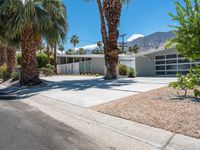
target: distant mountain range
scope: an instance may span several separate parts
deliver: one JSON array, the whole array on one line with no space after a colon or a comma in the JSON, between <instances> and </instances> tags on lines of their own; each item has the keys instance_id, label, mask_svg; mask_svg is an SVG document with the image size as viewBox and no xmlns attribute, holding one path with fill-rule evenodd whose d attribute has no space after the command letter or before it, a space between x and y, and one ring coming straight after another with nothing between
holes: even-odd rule
<instances>
[{"instance_id":1,"label":"distant mountain range","mask_svg":"<svg viewBox=\"0 0 200 150\"><path fill-rule=\"evenodd\" d=\"M167 40L169 40L175 37L175 36L172 31L168 31L170 32L158 32L151 34L150 35L138 38L132 41L127 43L126 45L129 47L133 47L132 46L136 45L140 48L139 51L141 51L139 52L148 50L153 49L155 49L163 46Z\"/></svg>"}]
</instances>

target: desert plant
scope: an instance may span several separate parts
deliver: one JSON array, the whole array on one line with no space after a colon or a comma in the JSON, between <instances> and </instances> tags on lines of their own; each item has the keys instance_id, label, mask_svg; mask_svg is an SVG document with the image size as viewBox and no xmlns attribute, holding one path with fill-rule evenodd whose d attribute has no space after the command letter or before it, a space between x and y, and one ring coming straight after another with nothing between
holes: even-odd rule
<instances>
[{"instance_id":1,"label":"desert plant","mask_svg":"<svg viewBox=\"0 0 200 150\"><path fill-rule=\"evenodd\" d=\"M12 80L15 81L19 80L20 78L21 73L19 72L12 72L11 77Z\"/></svg>"},{"instance_id":2,"label":"desert plant","mask_svg":"<svg viewBox=\"0 0 200 150\"><path fill-rule=\"evenodd\" d=\"M128 69L125 65L121 64L119 64L118 69L119 75L126 76L128 73Z\"/></svg>"},{"instance_id":3,"label":"desert plant","mask_svg":"<svg viewBox=\"0 0 200 150\"><path fill-rule=\"evenodd\" d=\"M7 66L8 65L4 64L0 67L0 76L3 80L4 82L7 78L7 73L8 69L7 71Z\"/></svg>"},{"instance_id":4,"label":"desert plant","mask_svg":"<svg viewBox=\"0 0 200 150\"><path fill-rule=\"evenodd\" d=\"M177 93L180 97L180 93L178 93L182 90L186 91L185 92L183 96L187 96L187 91L189 90L193 90L194 92L194 96L196 97L200 97L200 67L198 66L194 66L196 67L192 67L187 75L178 75L178 80L175 82L170 83L170 85L168 86L172 87L177 90Z\"/></svg>"},{"instance_id":5,"label":"desert plant","mask_svg":"<svg viewBox=\"0 0 200 150\"><path fill-rule=\"evenodd\" d=\"M134 78L136 75L135 69L133 68L129 68L128 71L128 77L130 78Z\"/></svg>"},{"instance_id":6,"label":"desert plant","mask_svg":"<svg viewBox=\"0 0 200 150\"><path fill-rule=\"evenodd\" d=\"M188 89L189 90L193 89L193 86L191 81L189 75L176 75L178 76L178 80L175 82L170 83L169 86L172 87L177 90L177 95L183 97L180 95L180 91L184 91L184 95L183 95L184 97L187 96Z\"/></svg>"},{"instance_id":7,"label":"desert plant","mask_svg":"<svg viewBox=\"0 0 200 150\"><path fill-rule=\"evenodd\" d=\"M51 64L47 64L45 68L44 66L41 70L45 76L51 76L55 74L55 67L52 65Z\"/></svg>"}]
</instances>

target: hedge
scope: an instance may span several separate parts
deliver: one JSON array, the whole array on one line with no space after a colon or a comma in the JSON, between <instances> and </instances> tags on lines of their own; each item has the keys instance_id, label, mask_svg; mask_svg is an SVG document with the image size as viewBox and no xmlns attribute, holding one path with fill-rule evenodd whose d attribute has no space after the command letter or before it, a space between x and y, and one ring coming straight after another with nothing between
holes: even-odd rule
<instances>
[{"instance_id":1,"label":"hedge","mask_svg":"<svg viewBox=\"0 0 200 150\"><path fill-rule=\"evenodd\" d=\"M41 54L37 54L38 68L41 68L46 67L47 63L47 56L48 58L47 54L43 53ZM22 55L21 54L17 54L17 63L20 67L21 66L22 60ZM51 57L50 55L50 62L52 66L53 64L53 60L54 60L52 55Z\"/></svg>"}]
</instances>

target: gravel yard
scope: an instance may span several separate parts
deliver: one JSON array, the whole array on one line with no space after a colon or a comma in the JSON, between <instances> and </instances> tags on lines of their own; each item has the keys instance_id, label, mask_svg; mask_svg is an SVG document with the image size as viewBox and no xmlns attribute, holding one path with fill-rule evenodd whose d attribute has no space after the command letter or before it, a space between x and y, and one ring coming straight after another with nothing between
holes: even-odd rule
<instances>
[{"instance_id":1,"label":"gravel yard","mask_svg":"<svg viewBox=\"0 0 200 150\"><path fill-rule=\"evenodd\" d=\"M199 100L189 97L183 100L179 100L181 99L176 96L176 92L174 89L167 87L158 89L131 96L117 100L116 101L97 106L98 107L92 108L97 111L111 115L123 118L137 122L149 125L155 127L165 129L173 132L182 134L198 138L200 138L200 104Z\"/></svg>"}]
</instances>

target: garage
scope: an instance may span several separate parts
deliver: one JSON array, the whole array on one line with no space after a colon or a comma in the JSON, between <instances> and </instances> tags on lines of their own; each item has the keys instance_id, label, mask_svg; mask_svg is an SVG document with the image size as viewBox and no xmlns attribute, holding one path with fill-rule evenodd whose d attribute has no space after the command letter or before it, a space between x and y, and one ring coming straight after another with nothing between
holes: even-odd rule
<instances>
[{"instance_id":1,"label":"garage","mask_svg":"<svg viewBox=\"0 0 200 150\"><path fill-rule=\"evenodd\" d=\"M200 60L192 61L189 60L184 58L183 55L177 54L169 54L167 55L163 55L155 56L155 70L156 76L176 76L177 72L179 74L187 74L192 66L200 64Z\"/></svg>"},{"instance_id":2,"label":"garage","mask_svg":"<svg viewBox=\"0 0 200 150\"><path fill-rule=\"evenodd\" d=\"M199 65L200 65L200 59L193 61L186 59L183 55L179 54L175 48L165 49L166 48L162 48L158 49L154 49L142 52L136 55L136 68L137 76L161 76L166 77L175 76L178 74L176 73L183 74L187 74L192 66Z\"/></svg>"}]
</instances>

